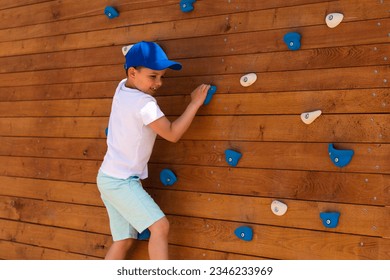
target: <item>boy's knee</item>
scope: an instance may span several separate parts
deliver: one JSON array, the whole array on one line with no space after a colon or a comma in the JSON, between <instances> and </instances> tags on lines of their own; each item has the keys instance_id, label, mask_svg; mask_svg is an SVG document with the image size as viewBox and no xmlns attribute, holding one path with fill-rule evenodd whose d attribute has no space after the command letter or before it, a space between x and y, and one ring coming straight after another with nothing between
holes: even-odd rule
<instances>
[{"instance_id":1,"label":"boy's knee","mask_svg":"<svg viewBox=\"0 0 390 280\"><path fill-rule=\"evenodd\" d=\"M158 233L157 232L161 234L168 234L170 225L168 219L165 217L156 222L151 226L149 227L149 231Z\"/></svg>"},{"instance_id":2,"label":"boy's knee","mask_svg":"<svg viewBox=\"0 0 390 280\"><path fill-rule=\"evenodd\" d=\"M128 239L118 240L119 241L114 241L115 246L122 248L124 250L128 250L133 246L135 239L129 238Z\"/></svg>"}]
</instances>

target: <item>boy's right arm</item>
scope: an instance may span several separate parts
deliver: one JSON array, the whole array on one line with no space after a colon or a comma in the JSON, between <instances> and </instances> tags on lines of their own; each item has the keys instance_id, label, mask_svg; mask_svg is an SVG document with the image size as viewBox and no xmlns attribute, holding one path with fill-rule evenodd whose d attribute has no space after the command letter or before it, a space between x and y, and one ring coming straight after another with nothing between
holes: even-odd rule
<instances>
[{"instance_id":1,"label":"boy's right arm","mask_svg":"<svg viewBox=\"0 0 390 280\"><path fill-rule=\"evenodd\" d=\"M165 116L160 118L153 122L148 125L153 131L163 138L171 142L175 142L179 141L182 136L187 130L192 122L198 110L203 104L208 92L210 85L202 84L195 89L191 94L191 101L183 113L179 118L172 122L169 121Z\"/></svg>"}]
</instances>

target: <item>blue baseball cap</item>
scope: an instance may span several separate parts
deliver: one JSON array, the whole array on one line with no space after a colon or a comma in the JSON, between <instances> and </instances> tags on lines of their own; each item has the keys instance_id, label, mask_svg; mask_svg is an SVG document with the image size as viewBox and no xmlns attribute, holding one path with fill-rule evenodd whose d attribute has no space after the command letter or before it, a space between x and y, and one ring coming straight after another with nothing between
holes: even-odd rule
<instances>
[{"instance_id":1,"label":"blue baseball cap","mask_svg":"<svg viewBox=\"0 0 390 280\"><path fill-rule=\"evenodd\" d=\"M179 70L183 67L180 63L170 60L162 49L157 43L151 42L142 41L129 47L125 55L126 62L125 63L124 68L127 69L131 67L143 66L155 70L163 70L169 68L175 70Z\"/></svg>"}]
</instances>

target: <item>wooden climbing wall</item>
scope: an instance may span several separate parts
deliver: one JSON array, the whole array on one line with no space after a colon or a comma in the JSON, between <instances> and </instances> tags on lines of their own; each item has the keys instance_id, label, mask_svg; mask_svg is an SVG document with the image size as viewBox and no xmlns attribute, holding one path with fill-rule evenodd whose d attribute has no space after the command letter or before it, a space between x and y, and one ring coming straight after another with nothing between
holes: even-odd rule
<instances>
[{"instance_id":1,"label":"wooden climbing wall","mask_svg":"<svg viewBox=\"0 0 390 280\"><path fill-rule=\"evenodd\" d=\"M390 6L388 0L197 0L191 13L181 13L178 0L77 1L73 0L0 0L0 259L103 259L111 240L107 216L95 184L95 178L106 149L105 136L112 96L117 84L124 76L122 46L142 40L158 41L172 59L182 62L183 71L169 71L157 100L168 117L174 119L185 109L190 91L200 83L213 83L218 89L210 104L201 108L192 126L180 142L173 144L158 138L150 164L150 178L143 183L168 216L171 224L170 241L171 257L175 259L390 259L390 68ZM353 149L355 154L350 164L343 168L336 167L329 159L328 149L329 142L339 149ZM339 223L333 230L323 226L318 214L329 211L341 212ZM282 40L288 31L302 34L301 50L291 52ZM179 180L172 187L164 187L158 179L162 168L172 168ZM234 230L242 225L251 226L254 234L252 242L241 241L234 234ZM236 167L229 166L224 159L225 149L235 149L244 155ZM334 12L343 13L345 17L340 25L330 30L325 23L325 15ZM300 121L300 113L321 109L323 114L309 126ZM288 204L288 212L282 216L273 215L270 206L274 199ZM147 259L147 242L138 243L130 258ZM246 89L239 84L241 76L254 71L259 79ZM109 20L102 11L109 5L116 7L121 15L117 18Z\"/></svg>"}]
</instances>

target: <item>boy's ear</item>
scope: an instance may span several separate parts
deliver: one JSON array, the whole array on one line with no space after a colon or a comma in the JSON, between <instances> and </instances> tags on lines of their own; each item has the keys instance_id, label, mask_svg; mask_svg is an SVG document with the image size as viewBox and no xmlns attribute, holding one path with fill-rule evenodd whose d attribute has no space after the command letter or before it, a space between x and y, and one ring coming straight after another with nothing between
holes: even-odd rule
<instances>
[{"instance_id":1,"label":"boy's ear","mask_svg":"<svg viewBox=\"0 0 390 280\"><path fill-rule=\"evenodd\" d=\"M136 69L133 67L131 67L127 69L127 77L131 78L130 77L134 78L135 76Z\"/></svg>"}]
</instances>

